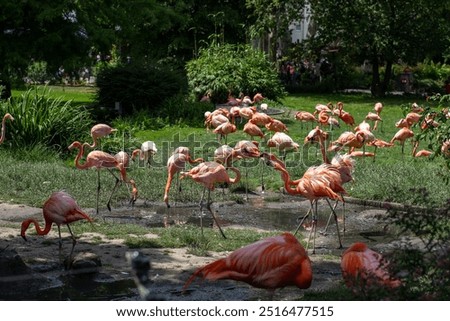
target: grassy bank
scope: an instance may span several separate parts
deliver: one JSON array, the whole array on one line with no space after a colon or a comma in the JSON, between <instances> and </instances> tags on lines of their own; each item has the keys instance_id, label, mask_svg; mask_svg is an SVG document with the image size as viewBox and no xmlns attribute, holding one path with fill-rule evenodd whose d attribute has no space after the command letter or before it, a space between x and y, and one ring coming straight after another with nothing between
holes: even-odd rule
<instances>
[{"instance_id":1,"label":"grassy bank","mask_svg":"<svg viewBox=\"0 0 450 321\"><path fill-rule=\"evenodd\" d=\"M349 195L358 198L431 206L443 206L448 200L448 188L447 181L449 173L442 158L415 158L411 156L412 142L406 142L404 156L397 141L394 147L378 149L375 161L371 158L357 159L354 174L355 181L346 186ZM38 147L31 150L10 150L6 141L0 148L0 173L4 183L0 188L0 200L40 206L52 191L64 189L73 194L82 206L94 207L97 176L94 170L81 171L74 168L73 163L76 153L67 153L61 156ZM120 119L115 121L115 127L121 128L113 136L103 139L102 146L108 152L115 153L123 149L129 153L141 143L147 140L155 141L158 151L151 168L133 162L127 172L137 183L141 198L153 201L162 201L165 182L167 173L165 165L174 148L181 146L189 146L194 157L202 157L206 160L212 160L214 150L222 144L212 132L207 132L203 127L197 128L180 125L163 127L159 129L140 130L133 128L131 119ZM293 178L299 178L309 166L320 164L322 159L317 146L310 145L303 146L303 139L312 128L310 124L301 124L294 119L295 112L301 110L313 112L316 103L322 103L343 101L345 110L353 115L357 124L363 121L368 112L372 111L376 100L365 94L341 94L337 95L292 95L287 97L279 104L273 106L282 110L282 114L275 116L288 126L290 136L302 146L298 152L288 154L286 163ZM385 99L382 113L383 123L374 133L377 138L388 141L392 138L398 129L393 124L405 115L407 109L415 100L405 97L390 97ZM279 175L256 160L248 160L235 163L245 176L247 166L249 189L254 190L261 185L261 174L264 173L264 183L266 188L277 190L283 185ZM183 183L185 187L182 194L177 193L176 198L180 201L196 201L199 197L201 189L191 181ZM102 204L106 200L114 183L113 177L106 171L101 171L102 185ZM228 136L228 143L231 147L239 140L251 138L242 131L244 123L237 121L238 131ZM352 129L341 122L341 127L329 131L330 136L329 141L335 140L344 131ZM121 187L114 200L118 202L127 197L127 188ZM91 91L78 93L79 101L90 100ZM230 188L244 190L246 180L244 176L240 183ZM260 149L277 153L276 149L267 148L265 142L260 142ZM431 105L423 100L416 102L421 105ZM228 198L239 200L232 192ZM225 197L220 193L214 196L219 199ZM67 92L66 88L56 92L60 94ZM373 152L374 147L368 147L366 151ZM171 199L176 194L172 190ZM419 149L428 147L420 145Z\"/></svg>"}]
</instances>

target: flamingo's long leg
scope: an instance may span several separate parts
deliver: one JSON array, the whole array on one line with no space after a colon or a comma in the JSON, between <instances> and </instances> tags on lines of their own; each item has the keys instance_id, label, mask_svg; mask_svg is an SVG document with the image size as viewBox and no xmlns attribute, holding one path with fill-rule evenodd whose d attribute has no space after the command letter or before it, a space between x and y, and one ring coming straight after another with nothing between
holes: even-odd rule
<instances>
[{"instance_id":1,"label":"flamingo's long leg","mask_svg":"<svg viewBox=\"0 0 450 321\"><path fill-rule=\"evenodd\" d=\"M259 167L261 167L261 188L263 194L265 192L264 177L264 167L263 165L265 164L263 164Z\"/></svg>"},{"instance_id":2,"label":"flamingo's long leg","mask_svg":"<svg viewBox=\"0 0 450 321\"><path fill-rule=\"evenodd\" d=\"M201 198L199 206L200 206L200 217L201 233L203 237L203 218L202 220L203 212L203 206L204 198L206 187L203 188L203 189Z\"/></svg>"},{"instance_id":3,"label":"flamingo's long leg","mask_svg":"<svg viewBox=\"0 0 450 321\"><path fill-rule=\"evenodd\" d=\"M208 189L208 195L207 208L210 212L214 220L220 231L220 232L224 239L226 239L226 237L218 221L211 208L211 201L210 194L211 190Z\"/></svg>"},{"instance_id":4,"label":"flamingo's long leg","mask_svg":"<svg viewBox=\"0 0 450 321\"><path fill-rule=\"evenodd\" d=\"M111 174L116 180L115 184L112 190L109 198L107 203L107 207L110 212L111 212L111 207L110 205L112 197L115 192L116 189L120 182L119 178L113 173L111 169L108 168L108 170Z\"/></svg>"},{"instance_id":5,"label":"flamingo's long leg","mask_svg":"<svg viewBox=\"0 0 450 321\"><path fill-rule=\"evenodd\" d=\"M72 241L72 247L69 257L70 261L72 260L72 256L73 254L74 248L77 242L75 237L71 229L69 224L67 224L68 229L71 235Z\"/></svg>"},{"instance_id":6,"label":"flamingo's long leg","mask_svg":"<svg viewBox=\"0 0 450 321\"><path fill-rule=\"evenodd\" d=\"M307 217L308 217L311 212L312 208L312 202L310 206L310 207L307 212L305 216L304 215L297 227L294 233L294 235L296 235L298 231Z\"/></svg>"},{"instance_id":7,"label":"flamingo's long leg","mask_svg":"<svg viewBox=\"0 0 450 321\"><path fill-rule=\"evenodd\" d=\"M315 254L315 240L316 236L317 218L317 201L315 201L315 208L313 212L312 224L308 239L306 247L306 249L307 251L309 247L309 243L312 235L313 233L313 249L312 254ZM311 201L311 209L313 205L313 204Z\"/></svg>"},{"instance_id":8,"label":"flamingo's long leg","mask_svg":"<svg viewBox=\"0 0 450 321\"><path fill-rule=\"evenodd\" d=\"M339 248L340 248L344 247L342 245L340 234L338 223L337 215L335 211L331 205L331 204L328 198L326 198L326 200L332 210L333 215L335 220L337 231L338 238L339 244Z\"/></svg>"},{"instance_id":9,"label":"flamingo's long leg","mask_svg":"<svg viewBox=\"0 0 450 321\"><path fill-rule=\"evenodd\" d=\"M100 171L101 170L97 169L97 175L98 173L97 182L97 189L96 206L96 213L98 216L99 212L99 196L101 187L100 184Z\"/></svg>"}]
</instances>

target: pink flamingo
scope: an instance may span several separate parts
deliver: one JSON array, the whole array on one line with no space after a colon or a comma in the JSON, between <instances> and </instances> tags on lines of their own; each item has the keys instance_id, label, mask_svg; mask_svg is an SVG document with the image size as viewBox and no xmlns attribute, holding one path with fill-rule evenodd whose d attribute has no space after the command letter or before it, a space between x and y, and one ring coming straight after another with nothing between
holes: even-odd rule
<instances>
[{"instance_id":1,"label":"pink flamingo","mask_svg":"<svg viewBox=\"0 0 450 321\"><path fill-rule=\"evenodd\" d=\"M117 131L117 129L115 129L105 124L96 124L98 125L94 125L91 129L91 136L93 140L93 144L91 145L90 145L86 143L85 148L86 146L92 149L96 147L98 144L98 139L107 136L113 132Z\"/></svg>"},{"instance_id":2,"label":"pink flamingo","mask_svg":"<svg viewBox=\"0 0 450 321\"><path fill-rule=\"evenodd\" d=\"M282 288L288 286L295 286L301 289L306 289L310 287L313 275L311 262L305 249L291 233L284 233L278 236L266 238L236 250L227 257L215 261L197 269L186 282L183 288L184 291L197 277L210 280L214 280L229 279L244 282L254 287L268 289L271 298L274 292L277 288Z\"/></svg>"},{"instance_id":3,"label":"pink flamingo","mask_svg":"<svg viewBox=\"0 0 450 321\"><path fill-rule=\"evenodd\" d=\"M408 128L406 127L402 127L394 136L391 140L390 143L394 143L396 140L400 142L402 147L401 151L403 156L404 153L404 146L405 142L408 138L412 138L414 136L414 132Z\"/></svg>"},{"instance_id":4,"label":"pink flamingo","mask_svg":"<svg viewBox=\"0 0 450 321\"><path fill-rule=\"evenodd\" d=\"M140 149L137 149L133 150L131 158L133 161L139 154L139 159L140 161L144 161L144 167L147 163L150 167L152 157L157 153L157 148L156 144L152 141L144 141L146 142L142 143Z\"/></svg>"},{"instance_id":5,"label":"pink flamingo","mask_svg":"<svg viewBox=\"0 0 450 321\"><path fill-rule=\"evenodd\" d=\"M241 173L238 169L234 167L230 167L226 168L223 165L216 162L203 162L186 172L181 172L180 180L186 178L184 177L189 177L204 187L201 200L200 201L200 208L202 211L204 198L205 190L208 189L208 198L207 202L206 207L211 214L219 229L222 236L226 239L226 237L211 208L211 201L210 192L215 189L215 184L220 183L234 184L238 183L241 177ZM236 174L235 178L230 178L227 172L227 168ZM201 219L201 224L202 232L203 234L203 224Z\"/></svg>"},{"instance_id":6,"label":"pink flamingo","mask_svg":"<svg viewBox=\"0 0 450 321\"><path fill-rule=\"evenodd\" d=\"M76 239L71 229L69 224L82 219L86 219L87 221L92 222L92 219L80 208L75 200L67 193L63 191L54 192L46 201L43 206L43 213L45 224L44 229L41 228L37 220L30 218L23 221L21 227L21 235L26 242L27 240L25 233L30 224L34 224L36 231L39 235L48 235L54 222L57 225L59 238L59 249L61 252L62 242L60 226L63 225L67 225L69 231L72 239L72 249L70 255L71 258L76 243Z\"/></svg>"},{"instance_id":7,"label":"pink flamingo","mask_svg":"<svg viewBox=\"0 0 450 321\"><path fill-rule=\"evenodd\" d=\"M110 203L113 195L120 181L130 184L130 182L127 178L125 169L124 164L117 161L114 156L111 155L102 151L93 151L88 154L86 158L86 162L83 164L80 163L80 160L83 155L84 151L84 145L77 141L75 141L68 147L69 151L75 148L80 150L79 151L75 159L75 164L76 168L81 169L87 169L95 167L97 170L98 175L97 180L97 193L96 212L98 215L98 207L100 187L100 169L105 168L113 175L116 180L115 185L108 200L107 205L108 210L111 211ZM111 171L112 167L118 169L120 173L120 179Z\"/></svg>"},{"instance_id":8,"label":"pink flamingo","mask_svg":"<svg viewBox=\"0 0 450 321\"><path fill-rule=\"evenodd\" d=\"M303 111L298 111L294 116L294 117L296 120L301 122L301 128L304 121L305 122L311 122L313 127L317 120L313 114L309 112Z\"/></svg>"},{"instance_id":9,"label":"pink flamingo","mask_svg":"<svg viewBox=\"0 0 450 321\"><path fill-rule=\"evenodd\" d=\"M6 113L3 118L2 120L1 133L0 140L0 144L2 144L5 138L5 127L6 120L14 121L14 119L11 114L7 113Z\"/></svg>"},{"instance_id":10,"label":"pink flamingo","mask_svg":"<svg viewBox=\"0 0 450 321\"><path fill-rule=\"evenodd\" d=\"M169 192L173 178L176 173L177 177L177 183L178 181L178 177L180 172L185 169L186 163L193 165L198 163L203 162L203 158L192 159L188 147L182 147L177 148L167 162L167 167L168 175L166 184L164 192L164 201L169 209L170 205L169 204ZM181 191L181 187L179 185L178 189Z\"/></svg>"},{"instance_id":11,"label":"pink flamingo","mask_svg":"<svg viewBox=\"0 0 450 321\"><path fill-rule=\"evenodd\" d=\"M389 264L383 257L381 254L368 248L366 244L359 242L355 243L344 252L341 259L341 269L343 278L347 287L356 293L360 290L375 286L380 286L392 289L399 287L401 285L401 281L392 277L389 272L388 268Z\"/></svg>"}]
</instances>

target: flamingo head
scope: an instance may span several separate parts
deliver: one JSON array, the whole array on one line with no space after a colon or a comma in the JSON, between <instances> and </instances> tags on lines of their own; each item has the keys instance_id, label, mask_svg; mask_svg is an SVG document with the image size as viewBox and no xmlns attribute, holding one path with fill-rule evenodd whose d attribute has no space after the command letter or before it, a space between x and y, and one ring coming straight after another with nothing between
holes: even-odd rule
<instances>
[{"instance_id":1,"label":"flamingo head","mask_svg":"<svg viewBox=\"0 0 450 321\"><path fill-rule=\"evenodd\" d=\"M6 113L3 118L4 118L4 120L8 119L12 121L14 121L14 119L13 117L10 113Z\"/></svg>"},{"instance_id":2,"label":"flamingo head","mask_svg":"<svg viewBox=\"0 0 450 321\"><path fill-rule=\"evenodd\" d=\"M68 148L68 150L71 150L75 148L79 148L77 149L81 148L82 144L78 141L76 141L72 143Z\"/></svg>"}]
</instances>

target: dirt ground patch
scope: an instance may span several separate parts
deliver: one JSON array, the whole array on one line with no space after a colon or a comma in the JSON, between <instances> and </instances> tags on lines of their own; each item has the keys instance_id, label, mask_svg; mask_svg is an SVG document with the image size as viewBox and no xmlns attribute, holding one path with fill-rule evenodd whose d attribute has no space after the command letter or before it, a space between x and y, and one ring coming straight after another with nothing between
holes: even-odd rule
<instances>
[{"instance_id":1,"label":"dirt ground patch","mask_svg":"<svg viewBox=\"0 0 450 321\"><path fill-rule=\"evenodd\" d=\"M82 273L78 275L72 271L65 270L58 255L58 234L55 226L47 236L30 236L27 243L20 236L20 223L24 218L35 217L42 222L42 209L25 206L0 203L0 253L13 250L17 253L32 273L28 277L39 280L43 278L46 282L45 291L23 291L17 286L15 295L3 299L46 300L135 300L139 299L132 277L133 273L125 257L126 253L130 251L121 240L109 240L97 233L86 233L80 236L75 251L77 255L94 257L101 263L101 267L94 266L95 273ZM298 300L308 291L320 291L341 283L341 274L339 265L342 252L355 241L364 241L371 247L382 252L387 250L394 239L389 226L382 218L386 213L385 209L368 207L352 204L346 204L346 232L342 239L343 249L338 249L336 228L334 224L330 225L327 235L317 234L315 254L310 254L313 268L313 283L309 289L286 288L277 291L273 300ZM150 279L152 280L151 293L159 299L172 300L263 300L268 298L265 290L253 288L243 283L230 281L204 282L196 281L186 293L181 293L182 286L189 276L196 268L229 254L225 252L209 252L209 256L201 257L189 254L187 248L173 249L140 249L151 261ZM231 202L214 204L214 209L224 229L245 227L263 230L278 230L293 231L297 224L297 217L306 213L309 207L309 201L284 195L278 202L269 202L270 195L264 195L252 195L249 201L244 204L238 204ZM133 210L126 207L116 208L110 213L103 213L107 220L119 221L124 217L139 217L139 221L146 220L148 225L192 220L198 210L193 204L176 204L168 211L162 203L153 203L140 201ZM319 202L319 230L323 229L329 214L328 205L324 202ZM63 227L63 255L68 255L71 247L71 243L67 229ZM306 238L309 232L302 227L300 230ZM338 205L338 216L341 217L342 205ZM88 214L93 214L93 209L87 209ZM146 237L151 238L156 236L149 233Z\"/></svg>"}]
</instances>

